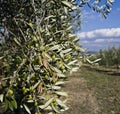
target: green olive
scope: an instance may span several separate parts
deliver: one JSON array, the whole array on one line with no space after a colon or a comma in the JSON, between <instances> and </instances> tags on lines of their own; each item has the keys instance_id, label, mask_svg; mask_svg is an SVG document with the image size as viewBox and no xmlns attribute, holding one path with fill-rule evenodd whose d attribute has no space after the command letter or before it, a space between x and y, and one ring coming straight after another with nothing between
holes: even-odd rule
<instances>
[{"instance_id":1,"label":"green olive","mask_svg":"<svg viewBox=\"0 0 120 114\"><path fill-rule=\"evenodd\" d=\"M9 89L8 92L9 95L13 95L14 91L13 93L13 90Z\"/></svg>"},{"instance_id":2,"label":"green olive","mask_svg":"<svg viewBox=\"0 0 120 114\"><path fill-rule=\"evenodd\" d=\"M37 39L34 35L33 37L33 40L36 41L37 41Z\"/></svg>"},{"instance_id":3,"label":"green olive","mask_svg":"<svg viewBox=\"0 0 120 114\"><path fill-rule=\"evenodd\" d=\"M61 67L61 70L64 70L65 68L65 66L63 64Z\"/></svg>"},{"instance_id":4,"label":"green olive","mask_svg":"<svg viewBox=\"0 0 120 114\"><path fill-rule=\"evenodd\" d=\"M70 59L71 57L70 53L69 55L66 55L65 57L66 59Z\"/></svg>"},{"instance_id":5,"label":"green olive","mask_svg":"<svg viewBox=\"0 0 120 114\"><path fill-rule=\"evenodd\" d=\"M33 91L33 88L31 87L28 89L31 91Z\"/></svg>"},{"instance_id":6,"label":"green olive","mask_svg":"<svg viewBox=\"0 0 120 114\"><path fill-rule=\"evenodd\" d=\"M49 78L48 75L45 75L45 77L48 81Z\"/></svg>"},{"instance_id":7,"label":"green olive","mask_svg":"<svg viewBox=\"0 0 120 114\"><path fill-rule=\"evenodd\" d=\"M27 89L24 87L22 88L23 94L26 94L27 93Z\"/></svg>"},{"instance_id":8,"label":"green olive","mask_svg":"<svg viewBox=\"0 0 120 114\"><path fill-rule=\"evenodd\" d=\"M29 99L32 100L33 100L33 99L32 95L29 95Z\"/></svg>"},{"instance_id":9,"label":"green olive","mask_svg":"<svg viewBox=\"0 0 120 114\"><path fill-rule=\"evenodd\" d=\"M56 57L54 54L52 57L53 61Z\"/></svg>"},{"instance_id":10,"label":"green olive","mask_svg":"<svg viewBox=\"0 0 120 114\"><path fill-rule=\"evenodd\" d=\"M34 114L43 114L41 112L37 112Z\"/></svg>"},{"instance_id":11,"label":"green olive","mask_svg":"<svg viewBox=\"0 0 120 114\"><path fill-rule=\"evenodd\" d=\"M34 106L38 106L38 102L36 101L35 100Z\"/></svg>"}]
</instances>

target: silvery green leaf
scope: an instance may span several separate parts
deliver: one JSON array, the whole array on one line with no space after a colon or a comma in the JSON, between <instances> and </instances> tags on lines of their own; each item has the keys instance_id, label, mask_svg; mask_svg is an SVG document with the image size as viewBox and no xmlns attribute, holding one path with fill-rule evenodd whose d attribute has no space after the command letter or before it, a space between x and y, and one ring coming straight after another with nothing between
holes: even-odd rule
<instances>
[{"instance_id":1,"label":"silvery green leaf","mask_svg":"<svg viewBox=\"0 0 120 114\"><path fill-rule=\"evenodd\" d=\"M57 52L61 52L62 50L62 48L59 48Z\"/></svg>"},{"instance_id":2,"label":"silvery green leaf","mask_svg":"<svg viewBox=\"0 0 120 114\"><path fill-rule=\"evenodd\" d=\"M72 6L72 10L75 10L79 7L76 6Z\"/></svg>"},{"instance_id":3,"label":"silvery green leaf","mask_svg":"<svg viewBox=\"0 0 120 114\"><path fill-rule=\"evenodd\" d=\"M31 88L34 89L39 85L40 81L39 81Z\"/></svg>"},{"instance_id":4,"label":"silvery green leaf","mask_svg":"<svg viewBox=\"0 0 120 114\"><path fill-rule=\"evenodd\" d=\"M63 81L59 81L54 84L56 85L61 85L65 83Z\"/></svg>"},{"instance_id":5,"label":"silvery green leaf","mask_svg":"<svg viewBox=\"0 0 120 114\"><path fill-rule=\"evenodd\" d=\"M19 45L20 47L21 45L17 38L14 38L15 43Z\"/></svg>"},{"instance_id":6,"label":"silvery green leaf","mask_svg":"<svg viewBox=\"0 0 120 114\"><path fill-rule=\"evenodd\" d=\"M72 4L69 2L65 1L61 1L64 5L70 8L71 8Z\"/></svg>"},{"instance_id":7,"label":"silvery green leaf","mask_svg":"<svg viewBox=\"0 0 120 114\"><path fill-rule=\"evenodd\" d=\"M111 5L113 4L114 0L107 0L107 3Z\"/></svg>"},{"instance_id":8,"label":"silvery green leaf","mask_svg":"<svg viewBox=\"0 0 120 114\"><path fill-rule=\"evenodd\" d=\"M56 91L55 93L61 96L63 96L67 97L68 96L66 92L58 92Z\"/></svg>"},{"instance_id":9,"label":"silvery green leaf","mask_svg":"<svg viewBox=\"0 0 120 114\"><path fill-rule=\"evenodd\" d=\"M76 42L80 40L80 39L81 38L77 37L72 41L75 42Z\"/></svg>"},{"instance_id":10,"label":"silvery green leaf","mask_svg":"<svg viewBox=\"0 0 120 114\"><path fill-rule=\"evenodd\" d=\"M31 114L30 110L24 103L23 105L26 111L30 114Z\"/></svg>"},{"instance_id":11,"label":"silvery green leaf","mask_svg":"<svg viewBox=\"0 0 120 114\"><path fill-rule=\"evenodd\" d=\"M33 103L35 101L31 100L26 101L29 103Z\"/></svg>"},{"instance_id":12,"label":"silvery green leaf","mask_svg":"<svg viewBox=\"0 0 120 114\"><path fill-rule=\"evenodd\" d=\"M101 60L101 58L97 59L93 61L92 61L87 58L86 57L87 62L91 64L93 64Z\"/></svg>"},{"instance_id":13,"label":"silvery green leaf","mask_svg":"<svg viewBox=\"0 0 120 114\"><path fill-rule=\"evenodd\" d=\"M56 74L59 76L57 77L63 78L67 77L63 74L61 73Z\"/></svg>"},{"instance_id":14,"label":"silvery green leaf","mask_svg":"<svg viewBox=\"0 0 120 114\"><path fill-rule=\"evenodd\" d=\"M61 87L59 86L52 86L52 89L57 90L61 89Z\"/></svg>"},{"instance_id":15,"label":"silvery green leaf","mask_svg":"<svg viewBox=\"0 0 120 114\"><path fill-rule=\"evenodd\" d=\"M1 57L0 58L1 59L3 59L5 57L3 56Z\"/></svg>"},{"instance_id":16,"label":"silvery green leaf","mask_svg":"<svg viewBox=\"0 0 120 114\"><path fill-rule=\"evenodd\" d=\"M61 100L57 99L56 100L57 104L64 108L64 110L68 110L69 109Z\"/></svg>"},{"instance_id":17,"label":"silvery green leaf","mask_svg":"<svg viewBox=\"0 0 120 114\"><path fill-rule=\"evenodd\" d=\"M71 68L66 64L63 65L70 70Z\"/></svg>"},{"instance_id":18,"label":"silvery green leaf","mask_svg":"<svg viewBox=\"0 0 120 114\"><path fill-rule=\"evenodd\" d=\"M70 73L75 72L79 70L79 67L74 67L76 68L72 68L70 72Z\"/></svg>"},{"instance_id":19,"label":"silvery green leaf","mask_svg":"<svg viewBox=\"0 0 120 114\"><path fill-rule=\"evenodd\" d=\"M38 65L34 65L34 69L36 70L40 70L40 66Z\"/></svg>"},{"instance_id":20,"label":"silvery green leaf","mask_svg":"<svg viewBox=\"0 0 120 114\"><path fill-rule=\"evenodd\" d=\"M97 59L93 61L95 63L102 60L101 59L101 58Z\"/></svg>"},{"instance_id":21,"label":"silvery green leaf","mask_svg":"<svg viewBox=\"0 0 120 114\"><path fill-rule=\"evenodd\" d=\"M71 48L69 49L67 49L61 52L61 53L65 54L71 51L73 49Z\"/></svg>"},{"instance_id":22,"label":"silvery green leaf","mask_svg":"<svg viewBox=\"0 0 120 114\"><path fill-rule=\"evenodd\" d=\"M73 34L69 34L69 37L75 37L77 35Z\"/></svg>"},{"instance_id":23,"label":"silvery green leaf","mask_svg":"<svg viewBox=\"0 0 120 114\"><path fill-rule=\"evenodd\" d=\"M66 29L67 30L71 30L72 28L72 26L71 26Z\"/></svg>"},{"instance_id":24,"label":"silvery green leaf","mask_svg":"<svg viewBox=\"0 0 120 114\"><path fill-rule=\"evenodd\" d=\"M53 34L57 34L63 32L63 30L59 30L61 31L57 31ZM66 16L61 16L61 18L65 17Z\"/></svg>"},{"instance_id":25,"label":"silvery green leaf","mask_svg":"<svg viewBox=\"0 0 120 114\"><path fill-rule=\"evenodd\" d=\"M50 60L48 61L52 61L52 59L49 54L45 53L45 56Z\"/></svg>"},{"instance_id":26,"label":"silvery green leaf","mask_svg":"<svg viewBox=\"0 0 120 114\"><path fill-rule=\"evenodd\" d=\"M49 106L45 108L45 110L49 110L49 111L53 109L51 108L53 107Z\"/></svg>"},{"instance_id":27,"label":"silvery green leaf","mask_svg":"<svg viewBox=\"0 0 120 114\"><path fill-rule=\"evenodd\" d=\"M48 49L51 50L56 50L60 49L61 46L59 45L55 45L50 48Z\"/></svg>"},{"instance_id":28,"label":"silvery green leaf","mask_svg":"<svg viewBox=\"0 0 120 114\"><path fill-rule=\"evenodd\" d=\"M73 65L79 60L75 60L70 62L69 61L68 65Z\"/></svg>"},{"instance_id":29,"label":"silvery green leaf","mask_svg":"<svg viewBox=\"0 0 120 114\"><path fill-rule=\"evenodd\" d=\"M63 59L64 56L62 52L60 52L60 55Z\"/></svg>"},{"instance_id":30,"label":"silvery green leaf","mask_svg":"<svg viewBox=\"0 0 120 114\"><path fill-rule=\"evenodd\" d=\"M57 106L56 108L53 104L51 105L53 110L58 113L60 113L60 112L57 108Z\"/></svg>"},{"instance_id":31,"label":"silvery green leaf","mask_svg":"<svg viewBox=\"0 0 120 114\"><path fill-rule=\"evenodd\" d=\"M58 68L54 67L51 65L49 65L53 71L57 72L58 73L62 74L62 73Z\"/></svg>"},{"instance_id":32,"label":"silvery green leaf","mask_svg":"<svg viewBox=\"0 0 120 114\"><path fill-rule=\"evenodd\" d=\"M43 20L47 20L47 19L55 17L54 15L51 15L47 17Z\"/></svg>"},{"instance_id":33,"label":"silvery green leaf","mask_svg":"<svg viewBox=\"0 0 120 114\"><path fill-rule=\"evenodd\" d=\"M54 98L52 98L48 100L45 104L45 105L38 106L40 107L38 108L44 109L49 106L52 102Z\"/></svg>"},{"instance_id":34,"label":"silvery green leaf","mask_svg":"<svg viewBox=\"0 0 120 114\"><path fill-rule=\"evenodd\" d=\"M3 102L4 95L2 94L0 94L0 101Z\"/></svg>"},{"instance_id":35,"label":"silvery green leaf","mask_svg":"<svg viewBox=\"0 0 120 114\"><path fill-rule=\"evenodd\" d=\"M56 90L60 90L62 88L60 86L48 85L45 86L48 87L50 89Z\"/></svg>"},{"instance_id":36,"label":"silvery green leaf","mask_svg":"<svg viewBox=\"0 0 120 114\"><path fill-rule=\"evenodd\" d=\"M64 6L64 10L66 14L68 13L68 9L65 7Z\"/></svg>"}]
</instances>

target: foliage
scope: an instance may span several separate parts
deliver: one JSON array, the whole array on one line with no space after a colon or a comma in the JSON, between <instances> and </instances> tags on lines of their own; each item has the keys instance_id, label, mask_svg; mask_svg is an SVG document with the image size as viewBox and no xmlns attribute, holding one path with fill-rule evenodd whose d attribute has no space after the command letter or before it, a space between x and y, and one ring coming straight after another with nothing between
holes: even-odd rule
<instances>
[{"instance_id":1,"label":"foliage","mask_svg":"<svg viewBox=\"0 0 120 114\"><path fill-rule=\"evenodd\" d=\"M3 14L1 18L2 18L2 25L8 32L5 38L5 45L3 44L0 51L1 55L0 59L1 61L1 80L0 97L1 101L5 103L5 110L9 109L12 111L21 107L25 109L27 113L31 114L32 113L40 114L41 113L45 113L45 110L48 110L49 113L60 113L60 112L68 109L64 102L60 100L60 96L67 96L67 94L61 91L61 85L64 84L65 73L68 71L75 71L79 68L78 59L79 61L81 47L77 43L78 40L75 35L71 33L70 19L73 17L67 13L71 11L76 7L73 2L61 1L54 0L54 1L45 0L39 1L26 1L24 0L16 1L2 1ZM6 21L3 20L6 18Z\"/></svg>"},{"instance_id":2,"label":"foliage","mask_svg":"<svg viewBox=\"0 0 120 114\"><path fill-rule=\"evenodd\" d=\"M117 65L118 67L120 64L120 47L109 47L108 49L104 50L100 50L98 54L97 53L97 57L98 57L102 58L100 62L99 63L100 65L111 66Z\"/></svg>"},{"instance_id":3,"label":"foliage","mask_svg":"<svg viewBox=\"0 0 120 114\"><path fill-rule=\"evenodd\" d=\"M0 32L4 35L5 42L1 44L0 51L0 101L4 103L6 111L10 109L12 111L16 111L20 108L25 109L27 113L31 114L40 114L45 112L50 114L55 113L61 113L59 112L69 109L60 98L60 96L67 96L67 94L61 91L61 85L64 84L65 74L68 71L75 71L80 67L78 62L80 58L82 49L78 44L78 40L74 34L72 34L71 20L75 17L69 13L76 10L77 6L73 0L64 0L60 1L56 0L27 0L29 1L23 0L1 0L0 5L1 6L0 11L1 14L0 19L0 25L5 33Z\"/></svg>"}]
</instances>

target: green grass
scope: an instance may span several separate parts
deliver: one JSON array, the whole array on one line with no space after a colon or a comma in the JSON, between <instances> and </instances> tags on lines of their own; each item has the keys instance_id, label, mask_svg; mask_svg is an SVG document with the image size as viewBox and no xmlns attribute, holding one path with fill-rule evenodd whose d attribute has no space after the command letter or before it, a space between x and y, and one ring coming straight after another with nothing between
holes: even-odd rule
<instances>
[{"instance_id":1,"label":"green grass","mask_svg":"<svg viewBox=\"0 0 120 114\"><path fill-rule=\"evenodd\" d=\"M96 96L101 112L100 110L100 114L120 114L120 76L117 76L109 75L105 73L96 71L90 68L85 68L83 67L80 72L77 72L77 75L79 75L85 79L87 80L87 82L88 88L94 90L95 96Z\"/></svg>"}]
</instances>

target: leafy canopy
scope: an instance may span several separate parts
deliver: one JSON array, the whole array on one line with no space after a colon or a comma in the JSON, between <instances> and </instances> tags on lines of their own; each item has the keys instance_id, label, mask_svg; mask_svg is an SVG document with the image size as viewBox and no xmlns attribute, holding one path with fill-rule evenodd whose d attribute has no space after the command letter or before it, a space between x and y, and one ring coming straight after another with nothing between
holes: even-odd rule
<instances>
[{"instance_id":1,"label":"leafy canopy","mask_svg":"<svg viewBox=\"0 0 120 114\"><path fill-rule=\"evenodd\" d=\"M93 6L90 6L89 2L85 0L81 0L80 3L77 3L73 0L13 0L1 0L0 3L0 25L2 29L1 32L4 37L5 42L1 44L0 49L0 101L5 104L5 111L10 110L18 113L17 110L21 108L25 110L28 114L40 114L45 112L50 114L55 113L59 113L68 109L68 107L64 104L64 100L60 100L67 96L67 94L61 91L61 87L64 83L64 79L66 78L66 72L70 71L71 72L76 71L80 67L79 61L80 61L83 49L78 45L78 40L74 34L72 34L72 29L71 22L75 17L69 12L77 11L79 7L84 6L82 5L87 4L91 7L96 9L97 4L93 4ZM108 5L105 6L105 7L109 9ZM104 13L104 9L100 11ZM95 0L99 3L101 1ZM109 4L110 6L110 2L106 4Z\"/></svg>"}]
</instances>

